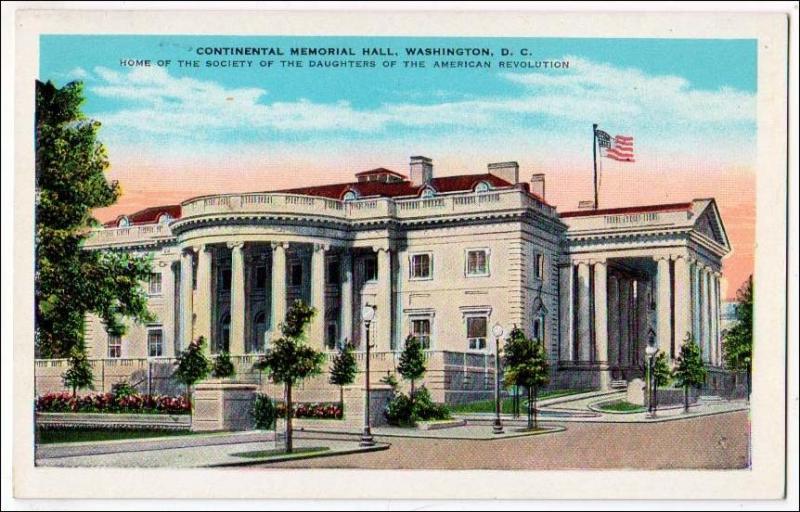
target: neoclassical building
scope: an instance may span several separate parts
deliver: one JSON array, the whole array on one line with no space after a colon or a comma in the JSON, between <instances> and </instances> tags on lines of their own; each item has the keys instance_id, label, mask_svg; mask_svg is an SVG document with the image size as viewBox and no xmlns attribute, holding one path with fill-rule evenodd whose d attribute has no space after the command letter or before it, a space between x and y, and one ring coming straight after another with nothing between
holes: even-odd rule
<instances>
[{"instance_id":1,"label":"neoclassical building","mask_svg":"<svg viewBox=\"0 0 800 512\"><path fill-rule=\"evenodd\" d=\"M720 272L722 259L731 249L714 199L642 207L559 212L545 200L543 175L535 175L533 183L521 182L517 162L490 163L485 173L436 177L431 159L412 156L408 175L382 168L359 172L353 182L255 193L226 193L192 198L178 205L156 206L117 219L94 232L85 247L89 250L127 251L154 256L154 272L146 285L156 323L132 326L122 339L108 335L97 317L87 321L87 342L94 358L169 358L199 336L209 339L211 352L226 350L235 355L264 352L291 302L300 298L317 309L307 342L326 351L347 340L364 349L365 328L359 313L365 305L375 306L376 317L369 328L374 351L380 355L398 351L409 333L419 337L430 352L449 354L445 360L490 355L496 349L491 327L499 323L507 332L515 325L545 342L550 356L554 385L605 387L641 374L646 343L653 342L674 359L687 333L697 339L710 366L720 366Z\"/></svg>"}]
</instances>

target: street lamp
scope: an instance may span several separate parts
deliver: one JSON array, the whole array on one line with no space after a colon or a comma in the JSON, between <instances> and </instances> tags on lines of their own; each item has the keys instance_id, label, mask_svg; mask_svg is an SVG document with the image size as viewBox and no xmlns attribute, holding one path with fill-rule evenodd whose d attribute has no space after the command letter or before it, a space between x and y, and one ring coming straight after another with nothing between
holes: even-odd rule
<instances>
[{"instance_id":1,"label":"street lamp","mask_svg":"<svg viewBox=\"0 0 800 512\"><path fill-rule=\"evenodd\" d=\"M648 404L648 411L652 417L655 415L654 398L654 382L655 378L654 371L654 358L658 350L656 346L656 336L654 331L650 328L648 335L648 343L645 351L648 360L647 365L647 374L646 378L647 382Z\"/></svg>"},{"instance_id":2,"label":"street lamp","mask_svg":"<svg viewBox=\"0 0 800 512\"><path fill-rule=\"evenodd\" d=\"M375 441L371 433L370 422L370 351L371 347L370 336L370 325L375 316L376 306L367 304L362 309L361 314L364 322L366 339L365 386L365 399L364 422L363 430L360 442L360 446L375 446Z\"/></svg>"},{"instance_id":3,"label":"street lamp","mask_svg":"<svg viewBox=\"0 0 800 512\"><path fill-rule=\"evenodd\" d=\"M493 434L500 434L504 433L503 426L501 420L501 409L500 386L500 340L504 334L504 330L501 324L498 323L493 326L492 331L495 338L496 345L495 356L495 419L493 427Z\"/></svg>"}]
</instances>

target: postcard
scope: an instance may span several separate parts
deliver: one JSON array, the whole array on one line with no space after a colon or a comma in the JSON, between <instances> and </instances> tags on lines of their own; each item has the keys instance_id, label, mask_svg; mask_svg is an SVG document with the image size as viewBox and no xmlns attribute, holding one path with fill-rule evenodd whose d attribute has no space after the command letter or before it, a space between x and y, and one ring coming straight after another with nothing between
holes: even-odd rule
<instances>
[{"instance_id":1,"label":"postcard","mask_svg":"<svg viewBox=\"0 0 800 512\"><path fill-rule=\"evenodd\" d=\"M17 497L122 498L716 498L780 498L785 491L786 407L786 357L787 18L779 14L613 14L510 12L18 11L16 23L15 387L14 482Z\"/></svg>"}]
</instances>

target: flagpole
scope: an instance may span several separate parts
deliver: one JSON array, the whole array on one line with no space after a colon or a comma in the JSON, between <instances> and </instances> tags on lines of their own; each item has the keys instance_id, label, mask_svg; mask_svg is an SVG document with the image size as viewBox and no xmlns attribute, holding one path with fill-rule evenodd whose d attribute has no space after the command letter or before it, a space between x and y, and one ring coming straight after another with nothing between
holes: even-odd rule
<instances>
[{"instance_id":1,"label":"flagpole","mask_svg":"<svg viewBox=\"0 0 800 512\"><path fill-rule=\"evenodd\" d=\"M598 209L599 206L598 201L598 192L597 169L597 152L596 131L599 124L593 123L593 158L594 176L594 209Z\"/></svg>"}]
</instances>

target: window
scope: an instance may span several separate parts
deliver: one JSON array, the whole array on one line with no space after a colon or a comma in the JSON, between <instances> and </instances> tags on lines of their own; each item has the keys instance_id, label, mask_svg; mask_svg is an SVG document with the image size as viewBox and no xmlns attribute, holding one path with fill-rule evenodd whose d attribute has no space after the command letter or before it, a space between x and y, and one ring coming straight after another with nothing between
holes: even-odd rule
<instances>
[{"instance_id":1,"label":"window","mask_svg":"<svg viewBox=\"0 0 800 512\"><path fill-rule=\"evenodd\" d=\"M346 202L351 201L357 199L357 194L353 191L347 191L344 195L342 200Z\"/></svg>"},{"instance_id":2,"label":"window","mask_svg":"<svg viewBox=\"0 0 800 512\"><path fill-rule=\"evenodd\" d=\"M149 277L148 290L149 295L158 295L162 293L162 274L157 272L155 273L151 273Z\"/></svg>"},{"instance_id":3,"label":"window","mask_svg":"<svg viewBox=\"0 0 800 512\"><path fill-rule=\"evenodd\" d=\"M261 311L255 314L252 335L253 336L250 347L248 349L248 353L261 352L263 351L264 339L266 331L266 317L265 312Z\"/></svg>"},{"instance_id":4,"label":"window","mask_svg":"<svg viewBox=\"0 0 800 512\"><path fill-rule=\"evenodd\" d=\"M326 346L329 350L333 350L337 347L338 329L338 324L334 321L329 321L326 325L325 340Z\"/></svg>"},{"instance_id":5,"label":"window","mask_svg":"<svg viewBox=\"0 0 800 512\"><path fill-rule=\"evenodd\" d=\"M470 350L486 350L487 324L487 317L480 316L482 317L466 317L468 345Z\"/></svg>"},{"instance_id":6,"label":"window","mask_svg":"<svg viewBox=\"0 0 800 512\"><path fill-rule=\"evenodd\" d=\"M410 258L410 279L430 279L432 276L432 258L431 254L425 253L423 254L413 254Z\"/></svg>"},{"instance_id":7,"label":"window","mask_svg":"<svg viewBox=\"0 0 800 512\"><path fill-rule=\"evenodd\" d=\"M364 273L364 277L365 281L373 281L377 280L378 276L377 261L376 257L371 256L363 259Z\"/></svg>"},{"instance_id":8,"label":"window","mask_svg":"<svg viewBox=\"0 0 800 512\"><path fill-rule=\"evenodd\" d=\"M421 198L425 199L434 197L436 193L435 190L429 187L427 187L422 191L421 196Z\"/></svg>"},{"instance_id":9,"label":"window","mask_svg":"<svg viewBox=\"0 0 800 512\"><path fill-rule=\"evenodd\" d=\"M264 290L266 287L267 274L267 270L266 266L257 266L255 270L255 290Z\"/></svg>"},{"instance_id":10,"label":"window","mask_svg":"<svg viewBox=\"0 0 800 512\"><path fill-rule=\"evenodd\" d=\"M538 340L543 340L543 330L544 322L543 318L538 318L534 320L532 334L533 339Z\"/></svg>"},{"instance_id":11,"label":"window","mask_svg":"<svg viewBox=\"0 0 800 512\"><path fill-rule=\"evenodd\" d=\"M329 285L335 285L339 283L340 275L340 264L338 259L330 259L327 261L326 278L326 283Z\"/></svg>"},{"instance_id":12,"label":"window","mask_svg":"<svg viewBox=\"0 0 800 512\"><path fill-rule=\"evenodd\" d=\"M420 341L420 342L424 350L429 350L431 345L430 340L431 323L430 319L411 319L411 334Z\"/></svg>"},{"instance_id":13,"label":"window","mask_svg":"<svg viewBox=\"0 0 800 512\"><path fill-rule=\"evenodd\" d=\"M108 358L121 358L121 337L118 335L113 335L109 334L108 339Z\"/></svg>"},{"instance_id":14,"label":"window","mask_svg":"<svg viewBox=\"0 0 800 512\"><path fill-rule=\"evenodd\" d=\"M303 274L302 264L298 262L299 263L292 263L290 269L290 284L293 286L302 286Z\"/></svg>"},{"instance_id":15,"label":"window","mask_svg":"<svg viewBox=\"0 0 800 512\"><path fill-rule=\"evenodd\" d=\"M221 291L225 292L229 292L231 289L231 285L232 271L230 267L223 267L219 269L219 287Z\"/></svg>"},{"instance_id":16,"label":"window","mask_svg":"<svg viewBox=\"0 0 800 512\"><path fill-rule=\"evenodd\" d=\"M230 314L226 314L220 319L219 330L219 338L216 342L216 351L217 353L229 351L230 335L230 320L231 322Z\"/></svg>"},{"instance_id":17,"label":"window","mask_svg":"<svg viewBox=\"0 0 800 512\"><path fill-rule=\"evenodd\" d=\"M480 181L475 187L475 192L480 193L486 192L490 190L490 186L487 182L483 181Z\"/></svg>"},{"instance_id":18,"label":"window","mask_svg":"<svg viewBox=\"0 0 800 512\"><path fill-rule=\"evenodd\" d=\"M169 224L169 222L173 219L171 215L167 213L162 213L158 218L158 223L161 224Z\"/></svg>"},{"instance_id":19,"label":"window","mask_svg":"<svg viewBox=\"0 0 800 512\"><path fill-rule=\"evenodd\" d=\"M540 253L534 253L534 277L537 279L544 279L544 255Z\"/></svg>"},{"instance_id":20,"label":"window","mask_svg":"<svg viewBox=\"0 0 800 512\"><path fill-rule=\"evenodd\" d=\"M481 276L489 276L489 265L488 250L484 249L480 249L476 250L467 250L466 267L466 274L468 277Z\"/></svg>"},{"instance_id":21,"label":"window","mask_svg":"<svg viewBox=\"0 0 800 512\"><path fill-rule=\"evenodd\" d=\"M130 222L128 218L124 216L123 216L119 218L118 223L118 227L126 227L130 226Z\"/></svg>"},{"instance_id":22,"label":"window","mask_svg":"<svg viewBox=\"0 0 800 512\"><path fill-rule=\"evenodd\" d=\"M152 329L148 330L148 357L159 357L163 356L163 334L161 328L157 329Z\"/></svg>"}]
</instances>

